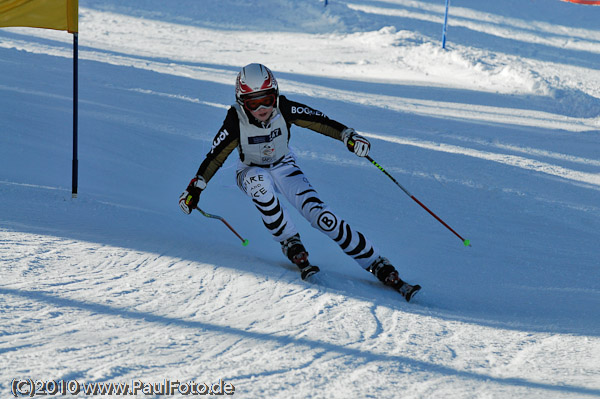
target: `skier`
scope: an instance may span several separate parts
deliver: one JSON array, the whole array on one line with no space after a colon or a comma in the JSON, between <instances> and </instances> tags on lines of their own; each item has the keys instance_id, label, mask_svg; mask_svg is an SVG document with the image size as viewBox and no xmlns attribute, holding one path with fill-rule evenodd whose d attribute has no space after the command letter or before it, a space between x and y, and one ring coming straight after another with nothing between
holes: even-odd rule
<instances>
[{"instance_id":1,"label":"skier","mask_svg":"<svg viewBox=\"0 0 600 399\"><path fill-rule=\"evenodd\" d=\"M354 130L328 117L321 112L306 105L292 101L279 94L278 84L272 72L263 65L254 63L243 67L237 76L235 90L236 101L229 109L222 126L214 139L210 150L186 189L180 196L179 203L183 212L189 214L196 208L201 193L232 151L237 148L239 155L237 170L237 185L253 202L260 213L263 223L276 241L280 243L284 255L300 268L302 280L319 271L319 267L309 264L308 254L286 208L280 203L277 193L281 194L317 229L335 241L345 253L354 259L360 266L373 274L386 285L395 288L408 302L421 287L403 282L394 267L363 234L355 230L332 210L320 197L297 164L295 155L288 145L291 135L291 124L309 129L343 142L348 149L359 157L365 157L370 151L370 142Z\"/></svg>"}]
</instances>

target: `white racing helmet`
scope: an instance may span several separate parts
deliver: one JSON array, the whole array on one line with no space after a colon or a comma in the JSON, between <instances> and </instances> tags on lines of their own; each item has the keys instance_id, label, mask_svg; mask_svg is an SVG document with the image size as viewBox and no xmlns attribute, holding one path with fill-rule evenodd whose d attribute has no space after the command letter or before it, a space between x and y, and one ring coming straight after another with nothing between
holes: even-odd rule
<instances>
[{"instance_id":1,"label":"white racing helmet","mask_svg":"<svg viewBox=\"0 0 600 399\"><path fill-rule=\"evenodd\" d=\"M242 68L237 77L236 82L236 101L250 111L254 111L262 106L276 106L279 94L277 82L272 72L266 66L256 63L252 63Z\"/></svg>"}]
</instances>

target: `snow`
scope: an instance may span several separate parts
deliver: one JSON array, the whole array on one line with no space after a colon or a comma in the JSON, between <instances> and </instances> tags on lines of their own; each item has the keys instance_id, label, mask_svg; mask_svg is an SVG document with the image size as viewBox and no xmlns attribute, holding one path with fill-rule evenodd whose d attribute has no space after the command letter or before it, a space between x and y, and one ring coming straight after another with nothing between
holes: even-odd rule
<instances>
[{"instance_id":1,"label":"snow","mask_svg":"<svg viewBox=\"0 0 600 399\"><path fill-rule=\"evenodd\" d=\"M9 397L13 379L127 383L171 381L232 384L239 398L507 398L600 398L600 71L600 8L551 0L463 1L450 4L447 50L440 49L444 0L345 0L299 2L291 0L147 1L81 0L79 45L79 197L71 199L72 119L72 36L64 32L24 28L0 29L0 334L0 392ZM370 163L351 154L340 143L295 126L291 140L305 173L331 207L367 235L398 268L403 279L424 286L411 304L383 286L293 212L310 257L323 271L305 283L266 231L252 205L235 186L233 154L209 185L199 203L205 211L223 216L251 243L246 247L217 220L181 213L176 201L207 152L233 98L234 79L241 65L262 61L276 73L283 93L357 129L372 141L371 156L415 196L473 244L466 247Z\"/></svg>"}]
</instances>

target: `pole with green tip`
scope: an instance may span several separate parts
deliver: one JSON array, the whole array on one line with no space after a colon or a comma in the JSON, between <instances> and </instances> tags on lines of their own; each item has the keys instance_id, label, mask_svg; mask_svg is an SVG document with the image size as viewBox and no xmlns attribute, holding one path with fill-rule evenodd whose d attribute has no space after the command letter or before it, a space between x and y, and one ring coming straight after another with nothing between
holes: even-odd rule
<instances>
[{"instance_id":1,"label":"pole with green tip","mask_svg":"<svg viewBox=\"0 0 600 399\"><path fill-rule=\"evenodd\" d=\"M439 217L428 208L415 197L405 188L392 176L380 165L369 156L368 155L364 157L367 159L387 176L399 187L412 199L430 214L448 229L453 233L462 241L465 246L471 247L470 240L464 238L460 235Z\"/></svg>"},{"instance_id":2,"label":"pole with green tip","mask_svg":"<svg viewBox=\"0 0 600 399\"><path fill-rule=\"evenodd\" d=\"M405 188L392 176L380 165L369 156L364 157L367 159L387 176L408 195L412 199L442 224L453 233L462 241L465 246L471 246L470 240L465 239L460 235L439 217L421 202Z\"/></svg>"},{"instance_id":3,"label":"pole with green tip","mask_svg":"<svg viewBox=\"0 0 600 399\"><path fill-rule=\"evenodd\" d=\"M249 242L241 236L233 228L223 217L216 215L208 213L204 211L198 207L194 208L197 209L202 215L206 217L221 220L242 242L242 246L247 246Z\"/></svg>"}]
</instances>

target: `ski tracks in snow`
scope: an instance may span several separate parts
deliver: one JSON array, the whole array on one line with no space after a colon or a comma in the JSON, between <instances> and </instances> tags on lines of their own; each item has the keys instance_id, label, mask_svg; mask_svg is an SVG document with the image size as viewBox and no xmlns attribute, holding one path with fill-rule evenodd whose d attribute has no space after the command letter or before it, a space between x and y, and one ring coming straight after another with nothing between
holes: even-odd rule
<instances>
[{"instance_id":1,"label":"ski tracks in snow","mask_svg":"<svg viewBox=\"0 0 600 399\"><path fill-rule=\"evenodd\" d=\"M473 323L463 318L454 319L427 306L426 292L422 303L406 304L398 294L378 284L355 281L349 290L335 273L322 272L324 278L314 283L302 282L293 267L283 267L279 277L267 277L280 267L253 260L251 269L230 267L113 245L65 238L59 227L39 233L26 233L21 230L40 230L36 226L14 225L0 229L0 259L7 284L0 288L0 295L6 299L2 316L5 336L10 337L10 347L0 347L5 369L23 371L23 360L36 374L88 381L127 381L143 375L145 380L162 380L166 374L196 380L199 367L208 378L222 378L234 384L239 391L250 397L273 396L285 389L288 398L318 397L318 392L335 392L335 398L357 397L369 392L378 397L407 391L418 397L442 390L468 393L485 381L498 393L510 385L511 392L558 392L568 397L596 392L585 388L585 377L595 372L594 365L583 370L583 377L569 373L569 364L535 365L548 360L548 352L581 355L568 349L581 347L580 341L596 338L567 334L535 333L509 329L479 321ZM561 380L561 386L523 377L534 366L551 381ZM248 260L229 255L228 264L244 263ZM9 355L18 349L19 357Z\"/></svg>"},{"instance_id":2,"label":"ski tracks in snow","mask_svg":"<svg viewBox=\"0 0 600 399\"><path fill-rule=\"evenodd\" d=\"M11 209L24 212L21 217L3 216L0 231L0 260L2 264L0 358L3 365L0 390L8 392L7 383L17 375L98 381L185 379L228 380L242 397L272 397L301 398L398 397L470 396L487 393L501 397L567 397L600 396L597 382L600 341L584 317L550 313L541 321L531 314L547 309L527 302L574 293L575 279L564 290L545 280L535 282L538 291L551 291L547 296L526 295L498 300L500 308L521 300L526 311L497 309L486 291L496 284L474 288L479 300L490 300L480 309L467 293L454 303L445 280L410 304L375 281L323 271L321 281L313 284L300 281L297 271L264 259L248 257L220 246L213 257L183 244L154 252L146 241L134 234L145 227L139 220L161 219L164 213L141 209L143 217L116 194L107 202L77 200L83 216L101 209L102 217L88 230L67 219L76 205L62 200L69 190L0 181L13 188ZM596 200L600 165L592 151L573 151L568 137L594 138L600 126L598 116L578 117L578 112L555 112L543 102L562 92L569 101L584 92L591 104L597 104L598 90L579 79L591 71L581 65L562 69L555 64L460 46L451 53L442 53L424 36L386 28L369 32L293 35L288 32L260 32L252 37L212 29L201 29L83 8L81 60L93 61L92 71L107 72L98 65L112 65L156 72L158 77L177 76L232 88L236 70L249 57L260 57L279 74L282 92L313 97L325 107L342 104L362 112L389 112L399 123L413 119L427 122L420 131L405 125L392 132L356 126L378 146L391 148L383 154L395 162L383 166L391 172L486 191L474 200L498 199L497 190L521 195L524 190L540 200L577 209L591 230L600 213ZM560 35L548 35L550 27L516 19L500 19L454 7L463 27L502 36L509 32L524 43L544 41L545 46L562 48ZM35 31L41 39L13 33L4 35L0 47L71 58L65 35ZM132 92L146 99L168 99L174 111L182 102L220 110L228 106L172 90L169 81L156 90L134 81L132 88L116 78L111 89ZM466 101L476 90L530 96L537 109ZM428 169L426 156L420 165L405 165L410 159L395 161L407 149L468 160L445 170L441 161ZM552 190L538 192L517 186L521 177L542 187L550 176L571 190L590 191L589 204ZM403 91L409 84L414 93L419 84L464 90L457 101L415 98ZM164 242L186 242L185 223L160 220L151 231ZM362 159L342 158L315 150L299 151L299 156L352 168L373 168ZM570 29L569 49L598 53L597 32ZM181 135L155 119L128 121L110 111L98 110L98 117L143 130L153 124L164 133ZM234 55L267 39L289 53L273 57L260 51ZM47 97L51 94L7 83L0 90ZM414 10L424 3L400 1L393 3L412 7L410 18L431 18L429 10ZM490 134L468 134L445 126L457 121L465 128L476 126ZM512 276L535 271L535 265L521 263L506 269ZM23 211L23 199L44 211L54 210L58 217ZM378 86L370 92L364 82L389 82L395 92ZM514 283L505 290L517 294L534 290ZM477 282L489 283L484 264L479 264ZM535 132L537 140L515 140L521 132ZM381 9L362 4L361 11L382 14ZM584 287L581 292L597 299L599 291ZM458 74L454 87L447 85L447 75ZM553 317L565 324L574 319L577 325L551 325ZM342 66L348 80L324 79L338 76ZM508 252L527 256L528 241L523 252L511 247ZM416 242L419 252L429 252L428 244ZM340 61L326 63L329 49ZM210 227L197 238L210 240ZM491 228L503 229L503 221L494 221ZM459 277L471 271L461 264ZM537 212L537 205L526 208L526 212ZM311 51L326 41L323 51ZM106 227L104 216L110 217L112 225ZM440 6L432 10L440 17Z\"/></svg>"}]
</instances>

